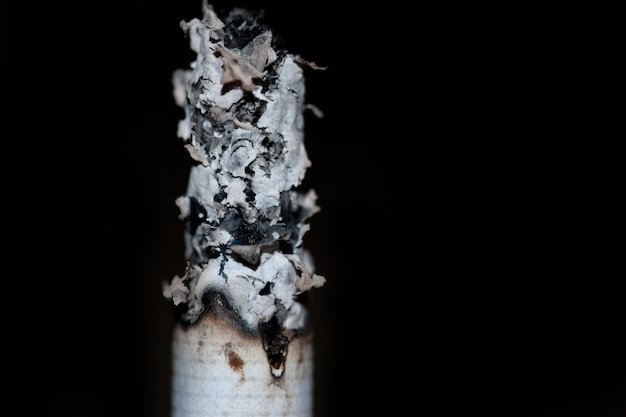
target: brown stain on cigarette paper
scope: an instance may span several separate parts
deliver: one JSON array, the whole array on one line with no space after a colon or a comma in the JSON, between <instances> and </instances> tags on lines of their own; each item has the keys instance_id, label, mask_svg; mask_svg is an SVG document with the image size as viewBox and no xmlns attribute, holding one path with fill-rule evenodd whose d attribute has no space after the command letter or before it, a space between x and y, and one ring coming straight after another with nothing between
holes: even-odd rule
<instances>
[{"instance_id":1,"label":"brown stain on cigarette paper","mask_svg":"<svg viewBox=\"0 0 626 417\"><path fill-rule=\"evenodd\" d=\"M227 343L224 350L228 360L229 366L236 372L242 372L243 370L244 362L242 358L233 350L231 343Z\"/></svg>"}]
</instances>

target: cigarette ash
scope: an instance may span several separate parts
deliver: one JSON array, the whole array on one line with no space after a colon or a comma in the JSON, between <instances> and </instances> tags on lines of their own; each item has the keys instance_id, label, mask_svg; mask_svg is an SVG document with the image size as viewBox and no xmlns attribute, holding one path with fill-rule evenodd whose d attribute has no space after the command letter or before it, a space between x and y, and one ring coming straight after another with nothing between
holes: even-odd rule
<instances>
[{"instance_id":1,"label":"cigarette ash","mask_svg":"<svg viewBox=\"0 0 626 417\"><path fill-rule=\"evenodd\" d=\"M178 127L178 134L193 160L186 194L176 200L185 228L185 253L188 263L184 276L175 276L163 289L164 296L172 300L177 317L184 326L191 326L205 313L219 313L244 332L260 336L267 353L273 375L281 376L289 339L308 330L307 311L301 299L305 293L324 284L325 278L314 273L312 258L302 245L304 234L309 230L308 219L319 210L315 191L301 192L298 188L310 164L303 141L305 91L303 67L307 62L277 47L271 31L263 24L262 13L236 8L222 21L205 0L203 4L204 17L180 24L198 57L187 70L178 70L173 73L174 98L185 114Z\"/></svg>"}]
</instances>

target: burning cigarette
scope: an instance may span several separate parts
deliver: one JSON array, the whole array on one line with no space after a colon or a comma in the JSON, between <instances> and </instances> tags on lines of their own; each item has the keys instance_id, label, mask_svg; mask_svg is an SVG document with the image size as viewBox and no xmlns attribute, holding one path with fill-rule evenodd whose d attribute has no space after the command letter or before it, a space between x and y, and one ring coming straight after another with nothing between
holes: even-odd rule
<instances>
[{"instance_id":1,"label":"burning cigarette","mask_svg":"<svg viewBox=\"0 0 626 417\"><path fill-rule=\"evenodd\" d=\"M204 0L202 18L180 23L197 57L188 70L176 70L173 76L175 102L186 111L178 127L178 134L193 160L186 194L175 200L185 227L185 256L188 264L183 275L175 277L163 287L163 295L172 302L176 317L172 343L172 417L241 416L312 416L313 370L312 334L302 294L324 285L325 278L315 273L312 257L303 247L303 238L309 227L307 220L319 210L314 190L302 193L298 188L310 164L303 141L305 88L303 66L317 67L283 50L274 50L272 31L263 25L261 13L236 8L223 18L217 16L210 4Z\"/></svg>"}]
</instances>

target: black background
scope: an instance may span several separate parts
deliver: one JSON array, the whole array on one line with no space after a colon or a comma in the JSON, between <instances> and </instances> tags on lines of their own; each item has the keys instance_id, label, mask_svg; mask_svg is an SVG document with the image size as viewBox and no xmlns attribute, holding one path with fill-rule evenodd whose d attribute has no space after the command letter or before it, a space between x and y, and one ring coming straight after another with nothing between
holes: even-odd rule
<instances>
[{"instance_id":1,"label":"black background","mask_svg":"<svg viewBox=\"0 0 626 417\"><path fill-rule=\"evenodd\" d=\"M624 329L622 222L619 152L618 107L609 104L616 91L613 11L522 5L513 2L441 1L429 6L395 2L346 5L335 2L214 2L219 13L235 6L264 9L267 22L293 53L329 69L306 72L308 101L325 111L322 120L307 114L305 139L312 165L302 186L316 190L321 208L304 239L327 283L312 294L311 306L316 336L315 417L354 415L454 415L465 414L536 417L620 417L626 415L626 378L622 336ZM178 22L201 16L201 1L137 0L75 5L21 3L25 11L3 5L3 78L5 82L5 205L7 225L6 347L10 386L35 397L14 396L15 408L66 416L168 416L171 313L160 286L184 270L182 227L174 200L185 191L190 161L175 131L183 112L172 102L171 71L187 67L194 58Z\"/></svg>"}]
</instances>

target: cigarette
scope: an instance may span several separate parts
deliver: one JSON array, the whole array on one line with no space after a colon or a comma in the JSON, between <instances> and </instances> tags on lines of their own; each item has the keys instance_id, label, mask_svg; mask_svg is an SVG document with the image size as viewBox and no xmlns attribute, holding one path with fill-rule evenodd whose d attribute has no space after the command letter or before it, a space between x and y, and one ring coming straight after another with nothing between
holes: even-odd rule
<instances>
[{"instance_id":1,"label":"cigarette","mask_svg":"<svg viewBox=\"0 0 626 417\"><path fill-rule=\"evenodd\" d=\"M304 143L305 82L303 67L319 68L284 50L274 48L272 31L263 24L261 12L235 8L224 17L217 16L211 5L205 0L202 4L203 17L180 23L196 58L187 69L175 70L172 76L174 101L185 110L177 132L192 160L186 193L175 201L184 225L186 267L184 273L163 284L163 296L172 303L175 319L172 341L171 417L242 416L313 416L313 337L305 300L306 292L324 285L326 279L314 272L313 256L303 246L304 235L309 229L308 219L320 210L314 190L303 192L299 187L310 164Z\"/></svg>"}]
</instances>

